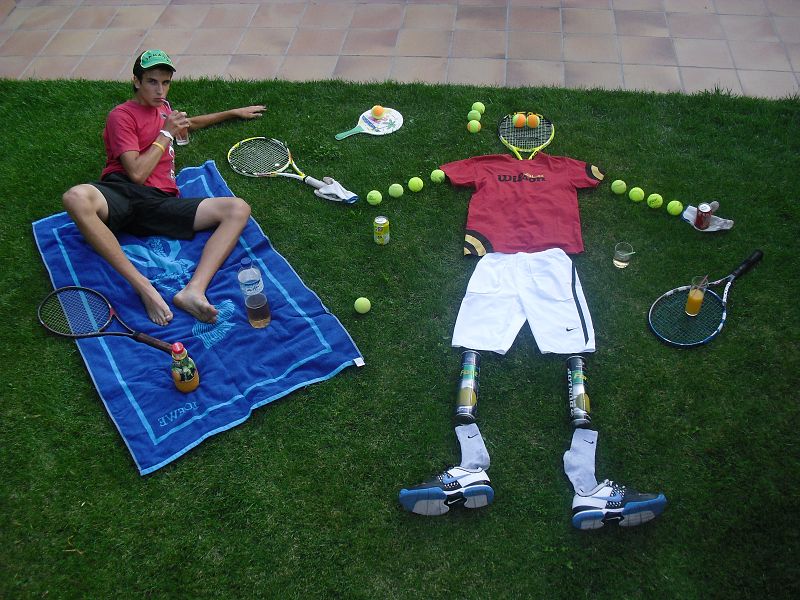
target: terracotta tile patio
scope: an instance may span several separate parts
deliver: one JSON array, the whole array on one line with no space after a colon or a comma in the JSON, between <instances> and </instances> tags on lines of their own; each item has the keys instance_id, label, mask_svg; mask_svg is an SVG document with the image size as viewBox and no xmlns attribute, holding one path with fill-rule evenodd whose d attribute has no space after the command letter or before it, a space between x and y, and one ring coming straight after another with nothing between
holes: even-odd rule
<instances>
[{"instance_id":1,"label":"terracotta tile patio","mask_svg":"<svg viewBox=\"0 0 800 600\"><path fill-rule=\"evenodd\" d=\"M0 0L0 77L13 79L42 78L129 79L132 55L148 47L162 47L174 57L180 77L219 77L235 79L279 78L297 81L336 78L355 81L395 81L509 86L552 85L570 87L695 92L716 87L749 96L782 97L800 92L800 0L312 0Z\"/></svg>"}]
</instances>

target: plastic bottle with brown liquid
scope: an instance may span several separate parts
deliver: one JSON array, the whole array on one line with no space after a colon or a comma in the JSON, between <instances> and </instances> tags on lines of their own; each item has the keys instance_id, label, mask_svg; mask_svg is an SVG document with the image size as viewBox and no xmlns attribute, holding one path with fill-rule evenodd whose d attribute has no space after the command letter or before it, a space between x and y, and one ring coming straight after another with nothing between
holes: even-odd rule
<instances>
[{"instance_id":1,"label":"plastic bottle with brown liquid","mask_svg":"<svg viewBox=\"0 0 800 600\"><path fill-rule=\"evenodd\" d=\"M260 271L250 258L246 257L241 260L237 277L244 298L248 319L253 328L266 328L271 322L271 313L269 303L264 288L264 283Z\"/></svg>"}]
</instances>

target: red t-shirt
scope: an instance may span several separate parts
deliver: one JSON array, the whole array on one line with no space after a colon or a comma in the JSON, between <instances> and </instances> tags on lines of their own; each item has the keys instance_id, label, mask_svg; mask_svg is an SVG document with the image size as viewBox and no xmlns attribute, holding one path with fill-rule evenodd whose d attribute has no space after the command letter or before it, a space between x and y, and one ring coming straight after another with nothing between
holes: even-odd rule
<instances>
[{"instance_id":1,"label":"red t-shirt","mask_svg":"<svg viewBox=\"0 0 800 600\"><path fill-rule=\"evenodd\" d=\"M131 151L142 153L148 149L164 127L164 122L170 109L168 105L156 108L139 104L131 100L117 106L109 113L103 135L107 156L106 165L102 172L101 178L110 173L118 172L125 173L125 169L119 159L124 152ZM170 143L167 151L163 153L157 165L144 183L144 185L158 188L167 193L178 195L178 190L175 180L174 150Z\"/></svg>"},{"instance_id":2,"label":"red t-shirt","mask_svg":"<svg viewBox=\"0 0 800 600\"><path fill-rule=\"evenodd\" d=\"M583 252L577 190L583 188L595 188L605 176L597 167L572 158L553 156L540 152L531 160L519 160L507 154L479 156L445 164L440 167L454 185L476 188L469 202L463 254L481 256L491 252L507 253L536 252L558 247L571 254Z\"/></svg>"}]
</instances>

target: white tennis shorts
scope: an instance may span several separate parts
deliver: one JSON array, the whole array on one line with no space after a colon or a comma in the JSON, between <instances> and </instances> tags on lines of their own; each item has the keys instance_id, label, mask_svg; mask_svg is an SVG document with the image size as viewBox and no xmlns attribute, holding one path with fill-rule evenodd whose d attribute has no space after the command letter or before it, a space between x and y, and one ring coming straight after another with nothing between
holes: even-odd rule
<instances>
[{"instance_id":1,"label":"white tennis shorts","mask_svg":"<svg viewBox=\"0 0 800 600\"><path fill-rule=\"evenodd\" d=\"M542 252L509 254L489 253L480 259L470 280L456 320L452 341L452 345L475 350L484 350L505 354L511 346L523 324L527 320L541 353L569 354L595 351L595 337L591 318L577 273L571 260L561 249L551 249Z\"/></svg>"}]
</instances>

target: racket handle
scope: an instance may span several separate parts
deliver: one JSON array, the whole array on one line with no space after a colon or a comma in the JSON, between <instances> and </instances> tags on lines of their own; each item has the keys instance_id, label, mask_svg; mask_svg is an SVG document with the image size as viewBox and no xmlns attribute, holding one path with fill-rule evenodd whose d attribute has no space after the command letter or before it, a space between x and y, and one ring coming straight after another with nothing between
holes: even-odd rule
<instances>
[{"instance_id":1,"label":"racket handle","mask_svg":"<svg viewBox=\"0 0 800 600\"><path fill-rule=\"evenodd\" d=\"M756 250L741 264L732 272L732 278L734 279L744 274L752 268L756 264L761 260L763 256L763 252L760 250Z\"/></svg>"},{"instance_id":2,"label":"racket handle","mask_svg":"<svg viewBox=\"0 0 800 600\"><path fill-rule=\"evenodd\" d=\"M341 140L354 134L359 133L364 130L359 126L357 126L352 129L335 135L335 140Z\"/></svg>"},{"instance_id":3,"label":"racket handle","mask_svg":"<svg viewBox=\"0 0 800 600\"><path fill-rule=\"evenodd\" d=\"M138 341L165 352L171 355L171 345L166 342L153 337L141 332L133 333L133 338Z\"/></svg>"},{"instance_id":4,"label":"racket handle","mask_svg":"<svg viewBox=\"0 0 800 600\"><path fill-rule=\"evenodd\" d=\"M326 184L322 181L316 179L310 176L306 176L304 180L305 182L315 188L319 189L328 184Z\"/></svg>"}]
</instances>

